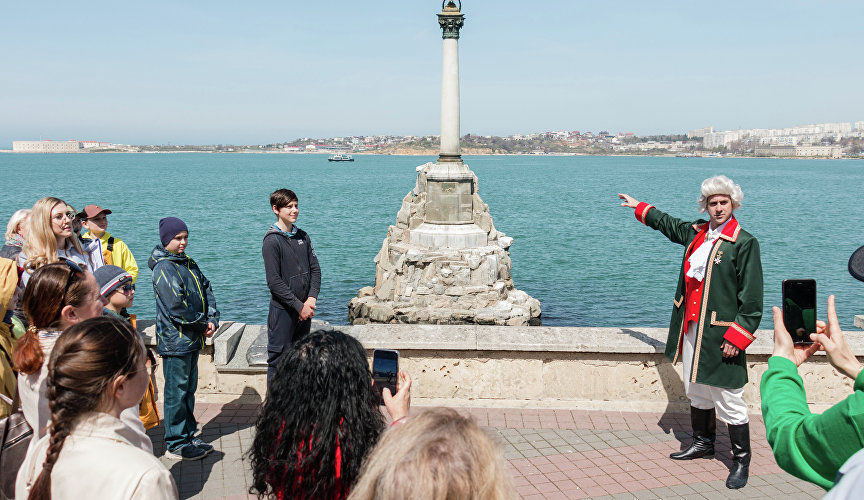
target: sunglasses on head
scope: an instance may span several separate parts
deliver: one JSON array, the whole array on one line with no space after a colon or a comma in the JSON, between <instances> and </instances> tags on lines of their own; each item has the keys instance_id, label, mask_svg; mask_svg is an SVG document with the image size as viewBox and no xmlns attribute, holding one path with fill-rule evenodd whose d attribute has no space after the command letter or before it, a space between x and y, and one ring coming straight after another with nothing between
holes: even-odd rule
<instances>
[{"instance_id":1,"label":"sunglasses on head","mask_svg":"<svg viewBox=\"0 0 864 500\"><path fill-rule=\"evenodd\" d=\"M78 274L85 271L75 262L68 259L61 258L60 261L68 267L70 271L64 290L58 314L66 303L66 296L72 283L73 277Z\"/></svg>"}]
</instances>

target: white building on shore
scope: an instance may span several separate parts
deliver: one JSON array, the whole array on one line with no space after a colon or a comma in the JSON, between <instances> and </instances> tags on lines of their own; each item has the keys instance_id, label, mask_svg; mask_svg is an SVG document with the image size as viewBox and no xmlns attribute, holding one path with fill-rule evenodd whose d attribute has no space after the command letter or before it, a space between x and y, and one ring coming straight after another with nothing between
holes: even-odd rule
<instances>
[{"instance_id":1,"label":"white building on shore","mask_svg":"<svg viewBox=\"0 0 864 500\"><path fill-rule=\"evenodd\" d=\"M708 134L714 132L713 127L709 126L702 128L688 131L687 135L688 139L698 137L704 138Z\"/></svg>"},{"instance_id":2,"label":"white building on shore","mask_svg":"<svg viewBox=\"0 0 864 500\"><path fill-rule=\"evenodd\" d=\"M742 141L759 145L788 146L818 144L824 139L831 139L838 141L845 137L860 135L859 126L864 126L864 122L855 122L855 126L848 122L836 122L832 123L811 124L779 129L742 129L731 131L721 131L705 133L703 140L703 148L710 149L721 147L728 147L731 142Z\"/></svg>"},{"instance_id":3,"label":"white building on shore","mask_svg":"<svg viewBox=\"0 0 864 500\"><path fill-rule=\"evenodd\" d=\"M40 141L13 141L13 152L40 153L75 153L81 151L81 142L72 140L66 141L38 140Z\"/></svg>"},{"instance_id":4,"label":"white building on shore","mask_svg":"<svg viewBox=\"0 0 864 500\"><path fill-rule=\"evenodd\" d=\"M759 146L754 149L757 156L772 156L795 157L818 157L841 158L842 154L842 148L838 146L805 145L803 146Z\"/></svg>"}]
</instances>

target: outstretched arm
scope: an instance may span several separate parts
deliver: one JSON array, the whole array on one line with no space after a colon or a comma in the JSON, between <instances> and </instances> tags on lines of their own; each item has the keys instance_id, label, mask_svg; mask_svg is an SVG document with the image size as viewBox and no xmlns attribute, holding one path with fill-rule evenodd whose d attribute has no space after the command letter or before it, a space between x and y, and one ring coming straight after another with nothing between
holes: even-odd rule
<instances>
[{"instance_id":1,"label":"outstretched arm","mask_svg":"<svg viewBox=\"0 0 864 500\"><path fill-rule=\"evenodd\" d=\"M623 200L620 206L634 209L634 215L638 221L660 232L673 242L683 245L688 245L696 233L690 222L684 221L670 216L658 210L652 205L640 201L624 193L618 193L619 199Z\"/></svg>"}]
</instances>

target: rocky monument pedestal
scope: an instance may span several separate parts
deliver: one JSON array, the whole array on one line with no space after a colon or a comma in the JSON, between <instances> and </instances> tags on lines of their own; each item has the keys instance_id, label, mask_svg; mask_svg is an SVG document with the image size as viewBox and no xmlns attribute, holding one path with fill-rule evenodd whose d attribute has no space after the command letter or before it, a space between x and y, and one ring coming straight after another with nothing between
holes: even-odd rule
<instances>
[{"instance_id":1,"label":"rocky monument pedestal","mask_svg":"<svg viewBox=\"0 0 864 500\"><path fill-rule=\"evenodd\" d=\"M477 177L460 161L458 166L438 163L428 163L419 167L416 186L403 200L395 225L389 227L381 249L375 258L376 268L375 287L364 287L349 303L349 320L352 324L387 323L541 325L540 302L514 287L510 272L511 262L508 249L514 240L495 229L488 207L479 196ZM448 213L441 212L441 195L453 202L445 204L454 209ZM434 223L449 219L459 219L460 223ZM439 175L442 170L449 171L444 178Z\"/></svg>"}]
</instances>

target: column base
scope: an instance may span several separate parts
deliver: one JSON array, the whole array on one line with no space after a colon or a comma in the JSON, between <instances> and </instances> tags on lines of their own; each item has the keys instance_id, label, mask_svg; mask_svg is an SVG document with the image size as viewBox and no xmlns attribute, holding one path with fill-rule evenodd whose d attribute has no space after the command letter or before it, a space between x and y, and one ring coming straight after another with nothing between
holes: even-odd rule
<instances>
[{"instance_id":1,"label":"column base","mask_svg":"<svg viewBox=\"0 0 864 500\"><path fill-rule=\"evenodd\" d=\"M413 244L432 249L445 248L454 249L483 247L487 245L487 233L475 224L434 224L424 223L410 231L409 242Z\"/></svg>"}]
</instances>

